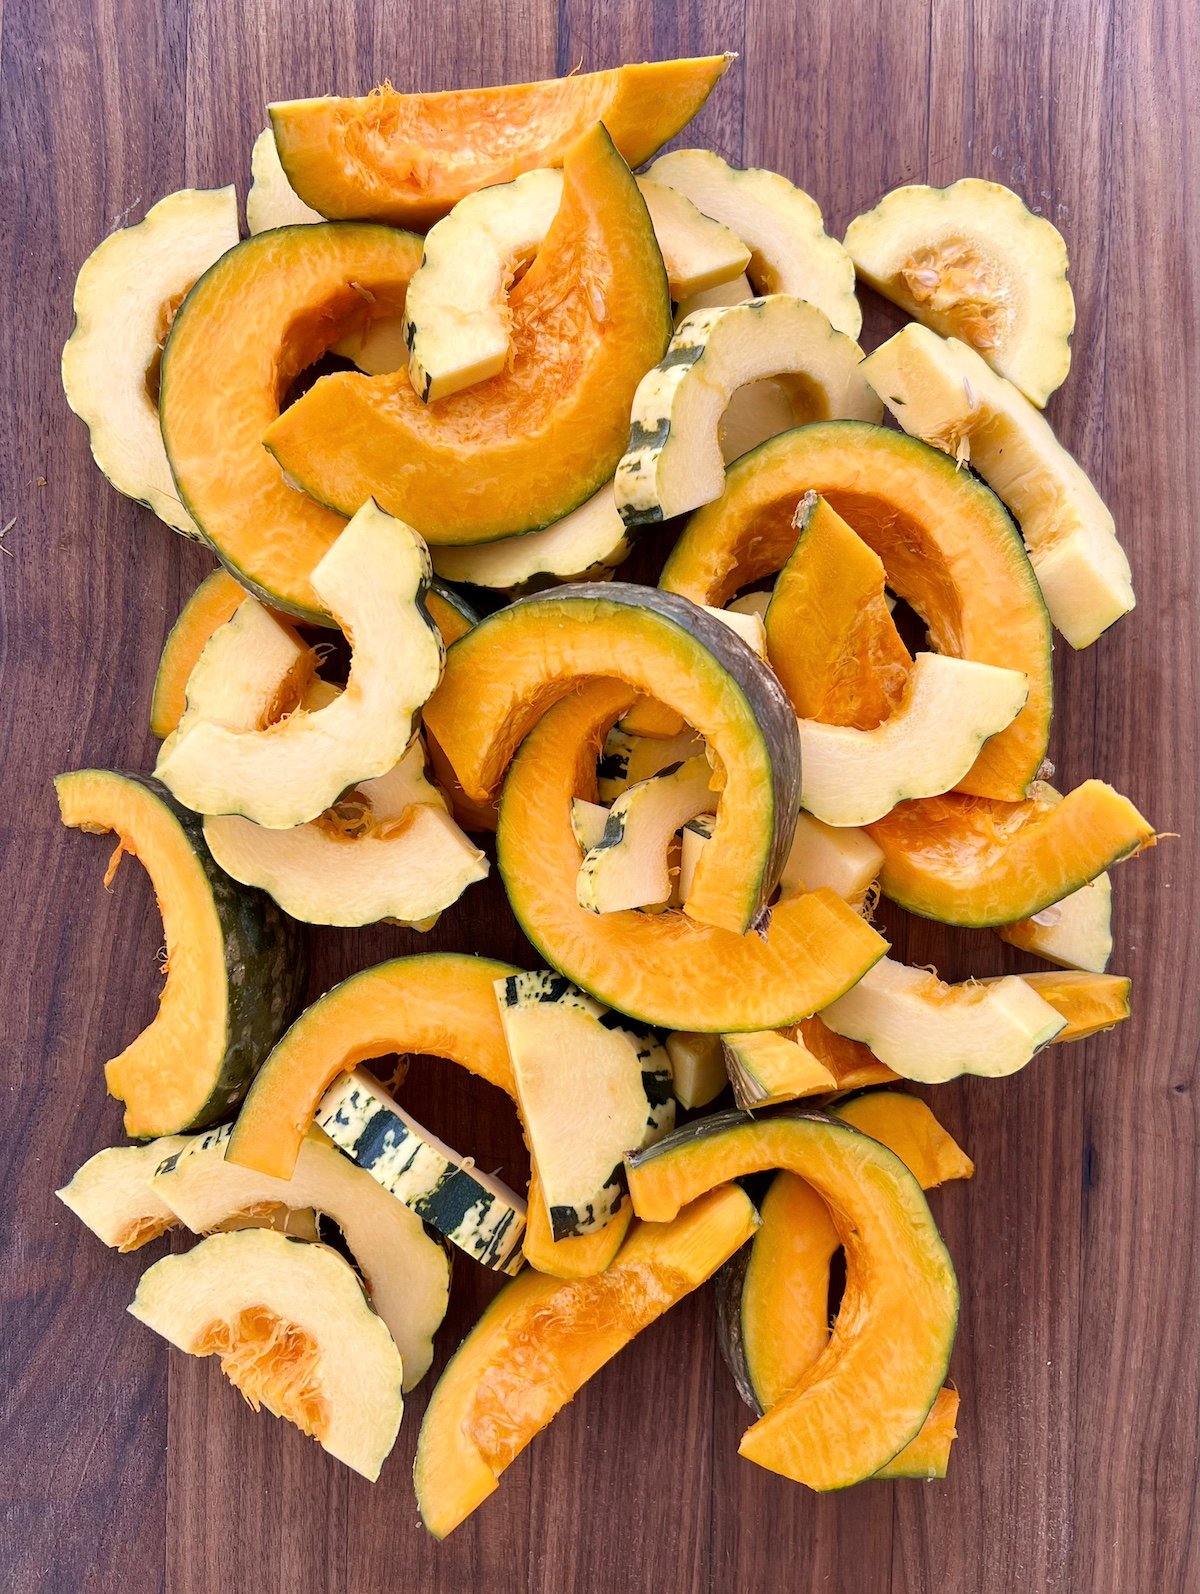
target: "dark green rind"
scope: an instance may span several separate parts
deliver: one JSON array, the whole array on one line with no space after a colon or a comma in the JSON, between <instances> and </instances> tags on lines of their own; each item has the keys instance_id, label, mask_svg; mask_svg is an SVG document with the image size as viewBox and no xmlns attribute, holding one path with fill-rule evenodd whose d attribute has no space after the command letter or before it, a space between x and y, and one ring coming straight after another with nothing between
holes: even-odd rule
<instances>
[{"instance_id":1,"label":"dark green rind","mask_svg":"<svg viewBox=\"0 0 1200 1594\"><path fill-rule=\"evenodd\" d=\"M716 1315L716 1334L721 1357L730 1373L740 1396L757 1417L765 1413L753 1384L742 1328L742 1301L752 1248L744 1245L718 1272L714 1280Z\"/></svg>"},{"instance_id":2,"label":"dark green rind","mask_svg":"<svg viewBox=\"0 0 1200 1594\"><path fill-rule=\"evenodd\" d=\"M427 582L425 590L436 595L457 612L472 627L478 624L481 618L480 614L463 595L460 590L435 575Z\"/></svg>"}]
</instances>

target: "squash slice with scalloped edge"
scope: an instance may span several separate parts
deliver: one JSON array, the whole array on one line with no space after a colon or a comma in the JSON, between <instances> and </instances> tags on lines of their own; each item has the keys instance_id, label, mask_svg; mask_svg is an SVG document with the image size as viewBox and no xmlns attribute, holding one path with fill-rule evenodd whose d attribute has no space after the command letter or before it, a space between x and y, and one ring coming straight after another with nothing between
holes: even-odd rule
<instances>
[{"instance_id":1,"label":"squash slice with scalloped edge","mask_svg":"<svg viewBox=\"0 0 1200 1594\"><path fill-rule=\"evenodd\" d=\"M612 482L607 482L585 502L542 529L494 542L467 547L439 547L431 550L435 571L449 580L460 581L517 596L562 582L605 580L624 560L632 547L614 500Z\"/></svg>"},{"instance_id":2,"label":"squash slice with scalloped edge","mask_svg":"<svg viewBox=\"0 0 1200 1594\"><path fill-rule=\"evenodd\" d=\"M669 766L644 782L628 787L606 812L602 833L587 849L577 877L577 897L583 907L598 913L643 907L668 900L672 891L669 864L670 843L676 832L701 813L714 813L719 795L711 788L713 770L702 754L675 766Z\"/></svg>"},{"instance_id":3,"label":"squash slice with scalloped edge","mask_svg":"<svg viewBox=\"0 0 1200 1594\"><path fill-rule=\"evenodd\" d=\"M166 1158L190 1143L188 1137L169 1134L142 1145L109 1147L95 1154L82 1165L67 1184L54 1193L105 1245L124 1253L135 1251L177 1225L179 1218L152 1188L152 1175Z\"/></svg>"}]
</instances>

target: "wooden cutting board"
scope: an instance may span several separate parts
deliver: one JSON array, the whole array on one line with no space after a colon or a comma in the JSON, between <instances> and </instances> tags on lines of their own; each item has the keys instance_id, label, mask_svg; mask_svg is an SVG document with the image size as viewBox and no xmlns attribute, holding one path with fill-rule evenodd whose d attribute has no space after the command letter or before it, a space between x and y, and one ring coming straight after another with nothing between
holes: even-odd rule
<instances>
[{"instance_id":1,"label":"wooden cutting board","mask_svg":"<svg viewBox=\"0 0 1200 1594\"><path fill-rule=\"evenodd\" d=\"M910 5L782 0L334 3L330 0L7 0L3 7L0 157L7 178L0 277L5 323L0 488L0 745L5 782L0 966L3 1411L0 1582L11 1594L514 1594L914 1594L1183 1593L1200 1589L1196 1015L1200 952L1192 854L1197 815L1197 422L1200 135L1194 112L1200 12L1185 0L938 0ZM110 1256L50 1194L121 1126L99 1068L153 1012L160 930L145 877L130 867L107 894L99 883L106 846L59 829L50 775L86 763L146 769L155 755L145 721L159 647L182 602L213 561L113 492L91 465L84 428L67 413L57 375L76 269L101 236L175 187L246 182L250 147L270 98L363 90L386 76L402 89L519 80L632 59L724 50L742 57L685 137L739 162L779 168L819 199L834 232L894 184L977 175L1012 185L1066 233L1079 312L1072 374L1050 415L1111 504L1134 563L1140 607L1088 653L1057 647L1053 755L1061 785L1102 774L1179 840L1117 872L1115 970L1134 976L1134 1020L1113 1035L1047 1054L1014 1081L941 1087L937 1108L977 1161L976 1179L933 1196L963 1286L963 1315L951 1373L962 1394L959 1440L944 1484L874 1484L820 1499L737 1459L746 1415L718 1358L706 1292L670 1313L595 1379L509 1473L497 1495L442 1547L420 1528L408 1476L425 1393L414 1395L396 1452L374 1489L281 1423L248 1412L213 1366L175 1354L125 1314L144 1258ZM441 946L532 961L495 883L473 891L424 939L392 929L313 933L312 994L382 956ZM456 1068L417 1063L405 1096L420 1117L489 1166L524 1174L512 1110ZM1029 966L996 941L890 916L898 955L957 977ZM443 1362L494 1286L463 1258L438 1358ZM896 321L873 303L867 346ZM648 548L636 573L651 579L663 550Z\"/></svg>"}]
</instances>

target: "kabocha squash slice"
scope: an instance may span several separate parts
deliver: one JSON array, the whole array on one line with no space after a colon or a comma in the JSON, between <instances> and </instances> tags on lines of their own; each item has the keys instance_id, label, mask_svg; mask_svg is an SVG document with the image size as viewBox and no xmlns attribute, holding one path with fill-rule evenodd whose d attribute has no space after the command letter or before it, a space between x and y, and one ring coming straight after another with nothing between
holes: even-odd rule
<instances>
[{"instance_id":1,"label":"kabocha squash slice","mask_svg":"<svg viewBox=\"0 0 1200 1594\"><path fill-rule=\"evenodd\" d=\"M504 1470L597 1371L654 1320L711 1276L754 1232L758 1217L745 1193L727 1184L703 1195L670 1223L635 1223L607 1270L587 1279L562 1281L527 1271L497 1295L449 1363L434 1391L424 1417L413 1468L418 1505L426 1527L441 1540L492 1495Z\"/></svg>"},{"instance_id":2,"label":"kabocha squash slice","mask_svg":"<svg viewBox=\"0 0 1200 1594\"><path fill-rule=\"evenodd\" d=\"M646 781L627 788L607 812L603 833L586 852L577 877L577 895L582 907L601 913L645 906L667 900L672 892L668 859L670 843L676 832L699 813L714 813L719 795L711 789L712 768L702 755L674 767L670 766Z\"/></svg>"},{"instance_id":3,"label":"kabocha squash slice","mask_svg":"<svg viewBox=\"0 0 1200 1594\"><path fill-rule=\"evenodd\" d=\"M401 1357L384 1323L370 1307L354 1269L328 1246L303 1243L267 1230L244 1230L210 1237L185 1254L165 1257L144 1273L129 1312L180 1349L197 1356L219 1355L224 1373L256 1411L261 1405L316 1439L329 1454L374 1482L395 1441L403 1410Z\"/></svg>"},{"instance_id":4,"label":"kabocha squash slice","mask_svg":"<svg viewBox=\"0 0 1200 1594\"><path fill-rule=\"evenodd\" d=\"M958 1290L953 1268L915 1177L888 1148L836 1119L787 1106L764 1118L731 1111L700 1120L626 1160L634 1213L652 1223L666 1222L706 1190L752 1173L779 1168L802 1176L825 1200L846 1253L846 1292L829 1340L799 1383L742 1436L740 1455L817 1490L843 1488L873 1474L894 1457L920 1430L943 1383L957 1323Z\"/></svg>"},{"instance_id":5,"label":"kabocha squash slice","mask_svg":"<svg viewBox=\"0 0 1200 1594\"><path fill-rule=\"evenodd\" d=\"M928 627L930 647L937 652L1022 671L1030 682L1025 708L1009 728L989 740L960 789L1012 802L1025 796L1045 757L1051 709L1050 626L1038 584L1016 527L997 497L945 454L895 430L852 422L830 422L800 428L774 438L730 466L722 498L693 515L664 568L660 585L706 604L726 604L737 592L784 568L796 547L795 511L803 493L817 491L884 563L888 586L915 610ZM833 714L836 699L828 695L822 719Z\"/></svg>"},{"instance_id":6,"label":"kabocha squash slice","mask_svg":"<svg viewBox=\"0 0 1200 1594\"><path fill-rule=\"evenodd\" d=\"M1062 798L1036 784L1028 800L1011 804L953 793L902 804L867 829L885 856L880 876L883 893L910 912L949 923L972 927L1003 925L1029 917L1076 890L1121 859L1155 844L1155 831L1129 800L1101 781L1088 780Z\"/></svg>"},{"instance_id":7,"label":"kabocha squash slice","mask_svg":"<svg viewBox=\"0 0 1200 1594\"><path fill-rule=\"evenodd\" d=\"M346 218L368 217L424 231L467 195L533 169L563 165L575 140L600 120L630 166L641 165L695 115L734 58L728 55L628 65L612 70L526 84L422 94L399 94L387 84L358 99L328 97L277 103L268 107L280 159L290 183L303 200L325 215Z\"/></svg>"},{"instance_id":8,"label":"kabocha squash slice","mask_svg":"<svg viewBox=\"0 0 1200 1594\"><path fill-rule=\"evenodd\" d=\"M176 315L162 360L160 402L162 434L180 498L231 573L264 602L324 625L330 619L309 578L344 526L344 519L294 489L261 443L295 379L366 314L400 313L408 281L420 263L421 239L386 227L326 224L281 227L250 238L229 251L197 283ZM368 494L348 507L355 513Z\"/></svg>"},{"instance_id":9,"label":"kabocha squash slice","mask_svg":"<svg viewBox=\"0 0 1200 1594\"><path fill-rule=\"evenodd\" d=\"M597 681L556 705L525 739L505 783L497 841L498 866L515 916L544 960L604 1004L662 1028L722 1032L775 1028L794 1023L852 985L886 949L882 938L830 892L819 892L775 906L764 934L741 935L702 924L675 910L654 915L633 911L595 916L577 904L575 883L582 853L570 827L575 794L594 795L596 759L609 726L631 699L629 688Z\"/></svg>"},{"instance_id":10,"label":"kabocha squash slice","mask_svg":"<svg viewBox=\"0 0 1200 1594\"><path fill-rule=\"evenodd\" d=\"M925 327L911 323L863 361L863 373L905 430L935 444L960 464L969 462L1008 507L1019 525L1053 624L1074 649L1086 648L1135 604L1129 562L1116 534L1113 518L1086 474L1056 439L1047 421L1016 387L995 374L975 350L954 338L944 340Z\"/></svg>"},{"instance_id":11,"label":"kabocha squash slice","mask_svg":"<svg viewBox=\"0 0 1200 1594\"><path fill-rule=\"evenodd\" d=\"M722 1037L727 1072L738 1108L756 1110L782 1102L837 1091L838 1080L807 1048L801 1040L775 1031L763 1031Z\"/></svg>"},{"instance_id":12,"label":"kabocha squash slice","mask_svg":"<svg viewBox=\"0 0 1200 1594\"><path fill-rule=\"evenodd\" d=\"M473 547L439 547L431 551L435 569L448 579L508 593L515 596L563 582L604 580L627 557L631 546L609 482L567 515L540 530Z\"/></svg>"},{"instance_id":13,"label":"kabocha squash slice","mask_svg":"<svg viewBox=\"0 0 1200 1594\"><path fill-rule=\"evenodd\" d=\"M1087 884L1028 918L995 928L1002 940L1024 951L1065 968L1101 973L1107 968L1113 945L1111 922L1112 885L1108 873L1102 873Z\"/></svg>"},{"instance_id":14,"label":"kabocha squash slice","mask_svg":"<svg viewBox=\"0 0 1200 1594\"><path fill-rule=\"evenodd\" d=\"M124 1253L134 1251L160 1237L179 1222L177 1215L152 1188L152 1176L165 1159L190 1143L187 1136L172 1135L153 1140L144 1145L110 1147L95 1154L84 1163L66 1185L54 1193L105 1245Z\"/></svg>"},{"instance_id":15,"label":"kabocha squash slice","mask_svg":"<svg viewBox=\"0 0 1200 1594\"><path fill-rule=\"evenodd\" d=\"M689 1032L674 1032L666 1035L665 1044L672 1065L672 1088L678 1104L687 1111L708 1105L722 1093L729 1083L722 1040L718 1035Z\"/></svg>"},{"instance_id":16,"label":"kabocha squash slice","mask_svg":"<svg viewBox=\"0 0 1200 1594\"><path fill-rule=\"evenodd\" d=\"M185 710L187 682L206 644L215 631L229 621L247 597L246 591L221 567L205 578L188 600L166 639L156 675L151 705L150 730L156 738L163 740L177 728Z\"/></svg>"},{"instance_id":17,"label":"kabocha squash slice","mask_svg":"<svg viewBox=\"0 0 1200 1594\"><path fill-rule=\"evenodd\" d=\"M370 1301L386 1325L403 1359L403 1391L413 1389L428 1369L433 1357L433 1336L445 1316L449 1287L449 1263L443 1246L427 1235L420 1219L384 1191L379 1184L340 1153L314 1128L306 1136L291 1180L279 1180L234 1165L224 1157L232 1126L226 1125L199 1136L183 1137L162 1155L148 1186L173 1216L199 1235L234 1226L270 1208L309 1210L335 1223L365 1282Z\"/></svg>"},{"instance_id":18,"label":"kabocha squash slice","mask_svg":"<svg viewBox=\"0 0 1200 1594\"><path fill-rule=\"evenodd\" d=\"M942 189L912 184L892 190L872 209L851 221L844 242L861 279L939 335L960 338L1040 408L1065 379L1070 365L1070 339L1075 323L1075 304L1067 278L1068 260L1064 238L1047 218L1032 214L1016 193L1000 184L966 177Z\"/></svg>"},{"instance_id":19,"label":"kabocha squash slice","mask_svg":"<svg viewBox=\"0 0 1200 1594\"><path fill-rule=\"evenodd\" d=\"M840 417L878 422L883 408L860 375L861 349L852 339L835 330L820 309L791 295L775 294L731 306L697 311L678 326L662 360L644 375L633 397L628 448L615 469L616 503L628 527L656 523L721 498L725 483L725 464L720 445L720 419L734 393L745 385L772 377L784 386L792 400L794 424Z\"/></svg>"},{"instance_id":20,"label":"kabocha squash slice","mask_svg":"<svg viewBox=\"0 0 1200 1594\"><path fill-rule=\"evenodd\" d=\"M443 653L440 637L421 601L431 571L425 546L412 530L367 502L313 572L313 585L343 626L354 650L346 690L333 702L314 713L302 710L260 730L236 730L206 717L189 727L190 712L160 751L156 772L183 803L206 814L239 814L267 828L285 829L311 820L333 804L349 785L387 773L398 761L413 735L415 714L440 679Z\"/></svg>"},{"instance_id":21,"label":"kabocha squash slice","mask_svg":"<svg viewBox=\"0 0 1200 1594\"><path fill-rule=\"evenodd\" d=\"M120 842L109 866L109 880L125 853L138 857L149 875L162 914L167 975L155 1020L104 1068L109 1093L125 1103L125 1129L131 1138L149 1138L211 1123L229 1114L294 1013L304 986L306 963L301 935L264 894L235 885L214 863L203 840L201 821L176 802L165 788L149 777L101 770L83 770L58 776L55 783L63 824L94 833L116 832Z\"/></svg>"},{"instance_id":22,"label":"kabocha squash slice","mask_svg":"<svg viewBox=\"0 0 1200 1594\"><path fill-rule=\"evenodd\" d=\"M1130 1017L1130 982L1129 978L1099 973L1069 971L1023 974L1021 979L1061 1016L1065 1023L1054 1038L1056 1044L1078 1040L1109 1029Z\"/></svg>"},{"instance_id":23,"label":"kabocha squash slice","mask_svg":"<svg viewBox=\"0 0 1200 1594\"><path fill-rule=\"evenodd\" d=\"M484 799L496 790L519 742L551 705L589 679L609 675L659 699L697 729L723 767L725 782L717 809L717 825L685 910L691 918L740 933L753 921L775 885L798 809L797 739L794 716L775 678L729 630L688 603L641 586L585 584L524 598L486 618L450 651L441 685L426 705L424 719L470 797Z\"/></svg>"},{"instance_id":24,"label":"kabocha squash slice","mask_svg":"<svg viewBox=\"0 0 1200 1594\"><path fill-rule=\"evenodd\" d=\"M138 225L112 232L83 263L74 289L74 326L62 354L61 375L68 404L89 428L92 454L98 466L118 491L149 506L170 527L194 539L201 533L176 491L159 426L159 362L176 310L198 278L238 242L237 194L233 186L215 190L181 190L157 202Z\"/></svg>"},{"instance_id":25,"label":"kabocha squash slice","mask_svg":"<svg viewBox=\"0 0 1200 1594\"><path fill-rule=\"evenodd\" d=\"M555 1240L535 1163L533 1163L528 1193L528 1212L523 1244L525 1258L529 1265L541 1273L563 1279L586 1278L604 1271L612 1262L624 1240L632 1219L632 1208L628 1200L624 1201L605 1225L589 1234Z\"/></svg>"},{"instance_id":26,"label":"kabocha squash slice","mask_svg":"<svg viewBox=\"0 0 1200 1594\"><path fill-rule=\"evenodd\" d=\"M404 373L374 378L348 372L323 377L259 436L289 477L320 502L349 514L369 496L416 527L430 544L482 543L530 531L562 518L611 479L627 438L630 403L641 375L661 357L670 336L669 300L661 255L637 183L599 125L577 143L565 160L563 199L541 250L507 300L512 322L512 357L504 371L486 381L427 407Z\"/></svg>"}]
</instances>

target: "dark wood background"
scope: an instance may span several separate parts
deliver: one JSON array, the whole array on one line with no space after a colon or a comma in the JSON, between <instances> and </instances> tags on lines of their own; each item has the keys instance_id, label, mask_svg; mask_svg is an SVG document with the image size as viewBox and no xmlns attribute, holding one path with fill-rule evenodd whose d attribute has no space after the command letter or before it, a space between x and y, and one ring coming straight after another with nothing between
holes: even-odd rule
<instances>
[{"instance_id":1,"label":"dark wood background","mask_svg":"<svg viewBox=\"0 0 1200 1594\"><path fill-rule=\"evenodd\" d=\"M1189 0L935 0L880 6L856 0L454 0L143 0L3 0L0 153L3 165L0 628L2 1104L0 1581L11 1594L320 1594L726 1594L883 1594L1141 1594L1200 1590L1196 985L1200 964L1193 852L1197 797L1196 431L1200 13ZM736 1458L745 1413L717 1356L708 1294L691 1297L608 1367L508 1473L497 1496L440 1548L419 1527L408 1475L425 1395L414 1395L397 1450L374 1490L283 1424L247 1412L213 1366L172 1352L124 1313L146 1256L112 1257L51 1196L83 1159L121 1133L99 1069L153 1013L160 931L145 878L133 865L104 893L105 843L60 830L50 785L53 772L89 763L148 768L147 708L160 642L210 558L113 493L91 464L84 429L66 411L57 376L76 269L101 236L177 186L244 183L267 99L366 88L385 75L403 89L487 83L726 47L742 55L686 138L785 172L817 197L836 231L895 183L979 175L1011 184L1067 234L1079 315L1072 375L1050 413L1112 506L1134 563L1140 607L1088 653L1057 649L1053 757L1065 785L1098 773L1124 789L1175 840L1117 873L1115 969L1135 977L1135 1019L1114 1035L1049 1053L1012 1082L942 1087L936 1105L978 1162L975 1180L934 1197L962 1282L964 1309L952 1370L964 1402L948 1481L869 1486L820 1499ZM526 957L496 884L472 891L426 940L389 930L314 933L313 993L384 955L433 946ZM452 1067L415 1069L412 1106L455 1143L521 1176L512 1112ZM899 954L958 976L1023 966L997 942L890 918ZM462 1258L439 1366L494 1286Z\"/></svg>"}]
</instances>

